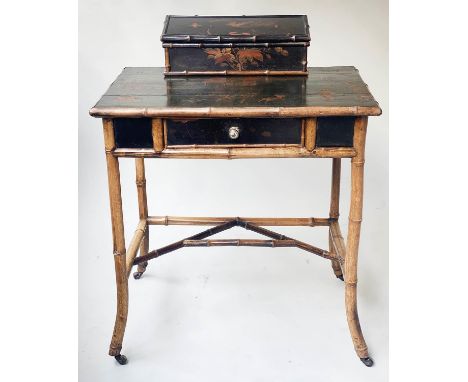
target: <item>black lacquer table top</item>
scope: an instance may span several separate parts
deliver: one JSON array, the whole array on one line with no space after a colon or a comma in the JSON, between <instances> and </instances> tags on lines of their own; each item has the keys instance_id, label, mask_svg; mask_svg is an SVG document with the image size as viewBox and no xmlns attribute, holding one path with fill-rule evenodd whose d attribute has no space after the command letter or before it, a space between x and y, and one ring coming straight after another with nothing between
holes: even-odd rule
<instances>
[{"instance_id":1,"label":"black lacquer table top","mask_svg":"<svg viewBox=\"0 0 468 382\"><path fill-rule=\"evenodd\" d=\"M308 76L200 76L164 77L164 69L157 67L126 67L94 107L90 110L90 114L97 117L169 117L173 116L202 117L302 117L326 115L381 115L381 109L361 78L357 69L353 67L310 67Z\"/></svg>"}]
</instances>

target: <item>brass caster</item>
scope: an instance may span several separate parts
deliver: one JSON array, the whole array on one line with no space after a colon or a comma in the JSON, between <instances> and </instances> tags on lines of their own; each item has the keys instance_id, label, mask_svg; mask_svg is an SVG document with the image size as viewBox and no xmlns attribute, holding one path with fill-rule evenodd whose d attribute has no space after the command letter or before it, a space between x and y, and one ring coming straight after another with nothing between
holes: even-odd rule
<instances>
[{"instance_id":1,"label":"brass caster","mask_svg":"<svg viewBox=\"0 0 468 382\"><path fill-rule=\"evenodd\" d=\"M143 274L143 272L134 272L133 275L134 279L138 280L139 279L140 279Z\"/></svg>"},{"instance_id":2,"label":"brass caster","mask_svg":"<svg viewBox=\"0 0 468 382\"><path fill-rule=\"evenodd\" d=\"M120 354L116 356L115 357L116 361L121 365L124 365L128 363L128 360L126 356Z\"/></svg>"},{"instance_id":3,"label":"brass caster","mask_svg":"<svg viewBox=\"0 0 468 382\"><path fill-rule=\"evenodd\" d=\"M364 365L368 367L372 367L374 363L374 362L371 357L368 357L364 358L360 358L360 359L364 364Z\"/></svg>"}]
</instances>

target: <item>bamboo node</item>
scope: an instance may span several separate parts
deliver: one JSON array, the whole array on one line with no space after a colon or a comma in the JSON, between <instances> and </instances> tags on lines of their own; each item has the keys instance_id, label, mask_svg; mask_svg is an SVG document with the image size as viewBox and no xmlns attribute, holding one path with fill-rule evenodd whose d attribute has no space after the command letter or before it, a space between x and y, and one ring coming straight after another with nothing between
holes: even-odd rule
<instances>
[{"instance_id":1,"label":"bamboo node","mask_svg":"<svg viewBox=\"0 0 468 382\"><path fill-rule=\"evenodd\" d=\"M109 354L112 356L120 354L121 348L122 350L122 345L115 345L111 344L109 350Z\"/></svg>"},{"instance_id":2,"label":"bamboo node","mask_svg":"<svg viewBox=\"0 0 468 382\"><path fill-rule=\"evenodd\" d=\"M362 218L358 219L354 219L350 217L347 219L351 222L357 223L361 223L362 222Z\"/></svg>"},{"instance_id":3,"label":"bamboo node","mask_svg":"<svg viewBox=\"0 0 468 382\"><path fill-rule=\"evenodd\" d=\"M351 161L351 163L355 166L359 167L363 167L365 162L364 160L360 161L355 161L353 160L357 157L353 157Z\"/></svg>"},{"instance_id":4,"label":"bamboo node","mask_svg":"<svg viewBox=\"0 0 468 382\"><path fill-rule=\"evenodd\" d=\"M136 183L137 187L142 187L146 185L146 180L142 179L144 180L137 180Z\"/></svg>"},{"instance_id":5,"label":"bamboo node","mask_svg":"<svg viewBox=\"0 0 468 382\"><path fill-rule=\"evenodd\" d=\"M357 280L355 281L349 281L345 280L345 285L351 287L356 287L357 285Z\"/></svg>"},{"instance_id":6,"label":"bamboo node","mask_svg":"<svg viewBox=\"0 0 468 382\"><path fill-rule=\"evenodd\" d=\"M167 214L164 218L164 225L167 226L168 226L168 218Z\"/></svg>"},{"instance_id":7,"label":"bamboo node","mask_svg":"<svg viewBox=\"0 0 468 382\"><path fill-rule=\"evenodd\" d=\"M368 347L366 346L358 347L360 346L355 346L355 349L357 353L362 353L360 354L365 353L366 355L368 351Z\"/></svg>"}]
</instances>

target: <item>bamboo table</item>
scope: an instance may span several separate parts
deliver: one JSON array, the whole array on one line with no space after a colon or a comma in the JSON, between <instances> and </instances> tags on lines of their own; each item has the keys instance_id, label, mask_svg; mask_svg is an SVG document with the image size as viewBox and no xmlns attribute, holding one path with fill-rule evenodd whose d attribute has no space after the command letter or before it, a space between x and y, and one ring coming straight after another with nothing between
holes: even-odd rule
<instances>
[{"instance_id":1,"label":"bamboo table","mask_svg":"<svg viewBox=\"0 0 468 382\"><path fill-rule=\"evenodd\" d=\"M373 365L360 326L357 308L357 263L363 200L363 178L365 142L368 116L378 116L382 111L354 67L330 67L326 68L309 68L309 76L231 76L163 77L163 68L125 68L96 105L90 111L91 116L103 118L105 151L107 161L117 292L117 314L109 352L122 365L128 361L121 351L128 310L128 278L133 266L138 266L133 278L139 279L145 271L149 260L187 246L239 246L296 247L330 260L334 274L345 283L345 302L348 325L357 355L367 367ZM328 217L284 218L151 216L148 213L144 158L202 158L206 159L271 158L294 158L332 158L331 204ZM119 166L119 158L135 158L140 221L128 248L125 244ZM214 227L162 248L149 251L149 225L201 225ZM329 249L325 250L263 228L263 226L329 226ZM341 163L342 158L351 158L351 199L347 242L343 239L338 221ZM270 240L208 240L210 236L236 226L267 236Z\"/></svg>"}]
</instances>

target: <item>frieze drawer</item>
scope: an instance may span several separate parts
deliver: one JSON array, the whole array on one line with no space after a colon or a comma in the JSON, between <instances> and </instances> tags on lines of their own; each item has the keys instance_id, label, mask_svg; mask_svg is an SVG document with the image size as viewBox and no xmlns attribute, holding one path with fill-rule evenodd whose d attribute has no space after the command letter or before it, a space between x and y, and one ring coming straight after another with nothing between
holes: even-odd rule
<instances>
[{"instance_id":1,"label":"frieze drawer","mask_svg":"<svg viewBox=\"0 0 468 382\"><path fill-rule=\"evenodd\" d=\"M181 120L175 119L165 120L166 143L167 147L188 146L214 146L218 147L227 146L231 147L240 146L273 146L278 145L301 146L303 139L303 120L299 118L238 118L236 119L201 119Z\"/></svg>"}]
</instances>

